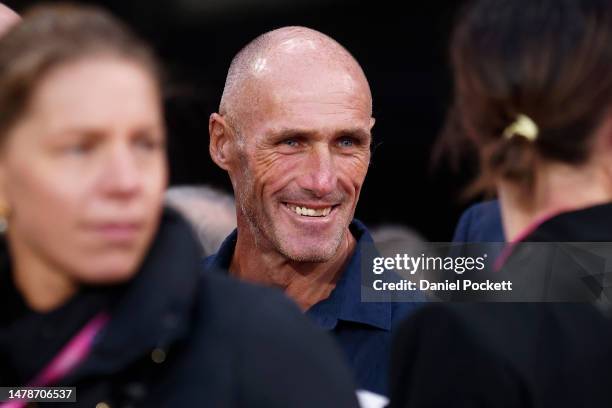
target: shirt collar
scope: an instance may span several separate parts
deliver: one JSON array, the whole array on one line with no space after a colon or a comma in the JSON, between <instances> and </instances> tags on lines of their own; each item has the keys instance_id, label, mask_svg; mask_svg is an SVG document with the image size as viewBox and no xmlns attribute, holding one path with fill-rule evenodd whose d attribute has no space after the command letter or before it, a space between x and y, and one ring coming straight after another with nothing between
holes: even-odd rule
<instances>
[{"instance_id":1,"label":"shirt collar","mask_svg":"<svg viewBox=\"0 0 612 408\"><path fill-rule=\"evenodd\" d=\"M206 258L204 262L206 268L217 271L223 271L224 273L228 273L230 267L237 240L237 229L234 229L224 240L216 253Z\"/></svg>"},{"instance_id":2,"label":"shirt collar","mask_svg":"<svg viewBox=\"0 0 612 408\"><path fill-rule=\"evenodd\" d=\"M320 327L330 330L334 329L340 320L368 325L383 330L390 330L392 322L392 304L387 302L361 302L361 265L362 257L375 257L378 253L370 253L364 254L364 251L372 252L373 240L365 225L355 218L350 225L350 231L357 241L357 245L335 287L329 297L312 306L306 313L312 319L318 323ZM205 264L208 268L227 271L230 265L237 239L237 230L234 230L223 242L218 252L206 259Z\"/></svg>"},{"instance_id":3,"label":"shirt collar","mask_svg":"<svg viewBox=\"0 0 612 408\"><path fill-rule=\"evenodd\" d=\"M392 321L392 304L387 302L361 302L361 265L362 259L377 256L377 252L373 254L373 239L364 224L355 219L350 226L351 232L357 241L355 249L334 289L328 298L316 304L308 310L307 314L322 327L330 330L336 327L339 320L363 324L384 330L390 330Z\"/></svg>"}]
</instances>

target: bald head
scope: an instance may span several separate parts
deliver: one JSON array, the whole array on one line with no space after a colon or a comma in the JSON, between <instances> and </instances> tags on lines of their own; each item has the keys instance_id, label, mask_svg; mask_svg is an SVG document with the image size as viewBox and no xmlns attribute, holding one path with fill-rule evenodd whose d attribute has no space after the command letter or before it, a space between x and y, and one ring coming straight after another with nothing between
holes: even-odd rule
<instances>
[{"instance_id":1,"label":"bald head","mask_svg":"<svg viewBox=\"0 0 612 408\"><path fill-rule=\"evenodd\" d=\"M293 89L297 92L317 92L316 85L320 85L318 91L329 85L328 89L333 92L354 92L360 96L365 107L371 114L372 106L370 89L366 78L359 64L345 48L328 36L317 31L303 27L284 27L264 34L253 40L234 57L229 69L220 105L219 113L239 129L255 115L262 114L254 110L265 100L274 100L277 88Z\"/></svg>"},{"instance_id":2,"label":"bald head","mask_svg":"<svg viewBox=\"0 0 612 408\"><path fill-rule=\"evenodd\" d=\"M12 10L0 2L0 36L7 32L13 25L20 21L19 15Z\"/></svg>"},{"instance_id":3,"label":"bald head","mask_svg":"<svg viewBox=\"0 0 612 408\"><path fill-rule=\"evenodd\" d=\"M348 51L332 39L316 31L301 27L286 27L262 35L246 46L232 61L222 99L219 113L213 113L209 120L209 152L215 163L228 172L235 193L238 236L236 247L237 258L250 259L250 247L258 257L265 252L276 261L309 264L332 262L351 248L352 237L349 228L370 161L371 132L374 122L370 89L362 69Z\"/></svg>"}]
</instances>

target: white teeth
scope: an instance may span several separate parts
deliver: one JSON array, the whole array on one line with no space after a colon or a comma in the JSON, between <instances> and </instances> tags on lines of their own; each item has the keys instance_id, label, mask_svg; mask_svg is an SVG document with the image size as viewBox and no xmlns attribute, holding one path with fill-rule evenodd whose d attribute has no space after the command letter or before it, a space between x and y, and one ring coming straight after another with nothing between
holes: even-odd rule
<instances>
[{"instance_id":1,"label":"white teeth","mask_svg":"<svg viewBox=\"0 0 612 408\"><path fill-rule=\"evenodd\" d=\"M316 217L324 217L330 214L332 207L328 207L321 209L314 209L305 207L301 207L292 205L288 205L289 208L298 214L303 216Z\"/></svg>"}]
</instances>

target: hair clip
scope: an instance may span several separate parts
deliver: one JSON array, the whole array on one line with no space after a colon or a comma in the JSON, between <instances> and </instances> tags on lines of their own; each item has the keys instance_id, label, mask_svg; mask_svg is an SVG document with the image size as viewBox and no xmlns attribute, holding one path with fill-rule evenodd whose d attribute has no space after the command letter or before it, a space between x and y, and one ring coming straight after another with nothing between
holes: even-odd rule
<instances>
[{"instance_id":1,"label":"hair clip","mask_svg":"<svg viewBox=\"0 0 612 408\"><path fill-rule=\"evenodd\" d=\"M539 131L538 127L532 119L527 116L523 114L519 114L513 123L506 128L503 133L504 137L509 139L515 136L515 135L519 135L525 138L530 142L534 142L537 138Z\"/></svg>"}]
</instances>

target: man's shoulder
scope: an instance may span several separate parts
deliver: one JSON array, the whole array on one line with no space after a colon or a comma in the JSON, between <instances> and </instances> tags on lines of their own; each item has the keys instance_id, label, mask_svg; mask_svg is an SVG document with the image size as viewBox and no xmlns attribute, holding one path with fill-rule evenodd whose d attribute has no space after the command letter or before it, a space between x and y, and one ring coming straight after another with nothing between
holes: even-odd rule
<instances>
[{"instance_id":1,"label":"man's shoulder","mask_svg":"<svg viewBox=\"0 0 612 408\"><path fill-rule=\"evenodd\" d=\"M504 238L500 207L498 200L493 200L475 204L468 208L461 216L457 225L453 239L454 242L503 242Z\"/></svg>"},{"instance_id":2,"label":"man's shoulder","mask_svg":"<svg viewBox=\"0 0 612 408\"><path fill-rule=\"evenodd\" d=\"M420 297L411 302L393 302L392 304L391 311L392 315L391 319L392 323L391 330L394 331L401 323L403 321L427 304L424 294L419 294Z\"/></svg>"}]
</instances>

